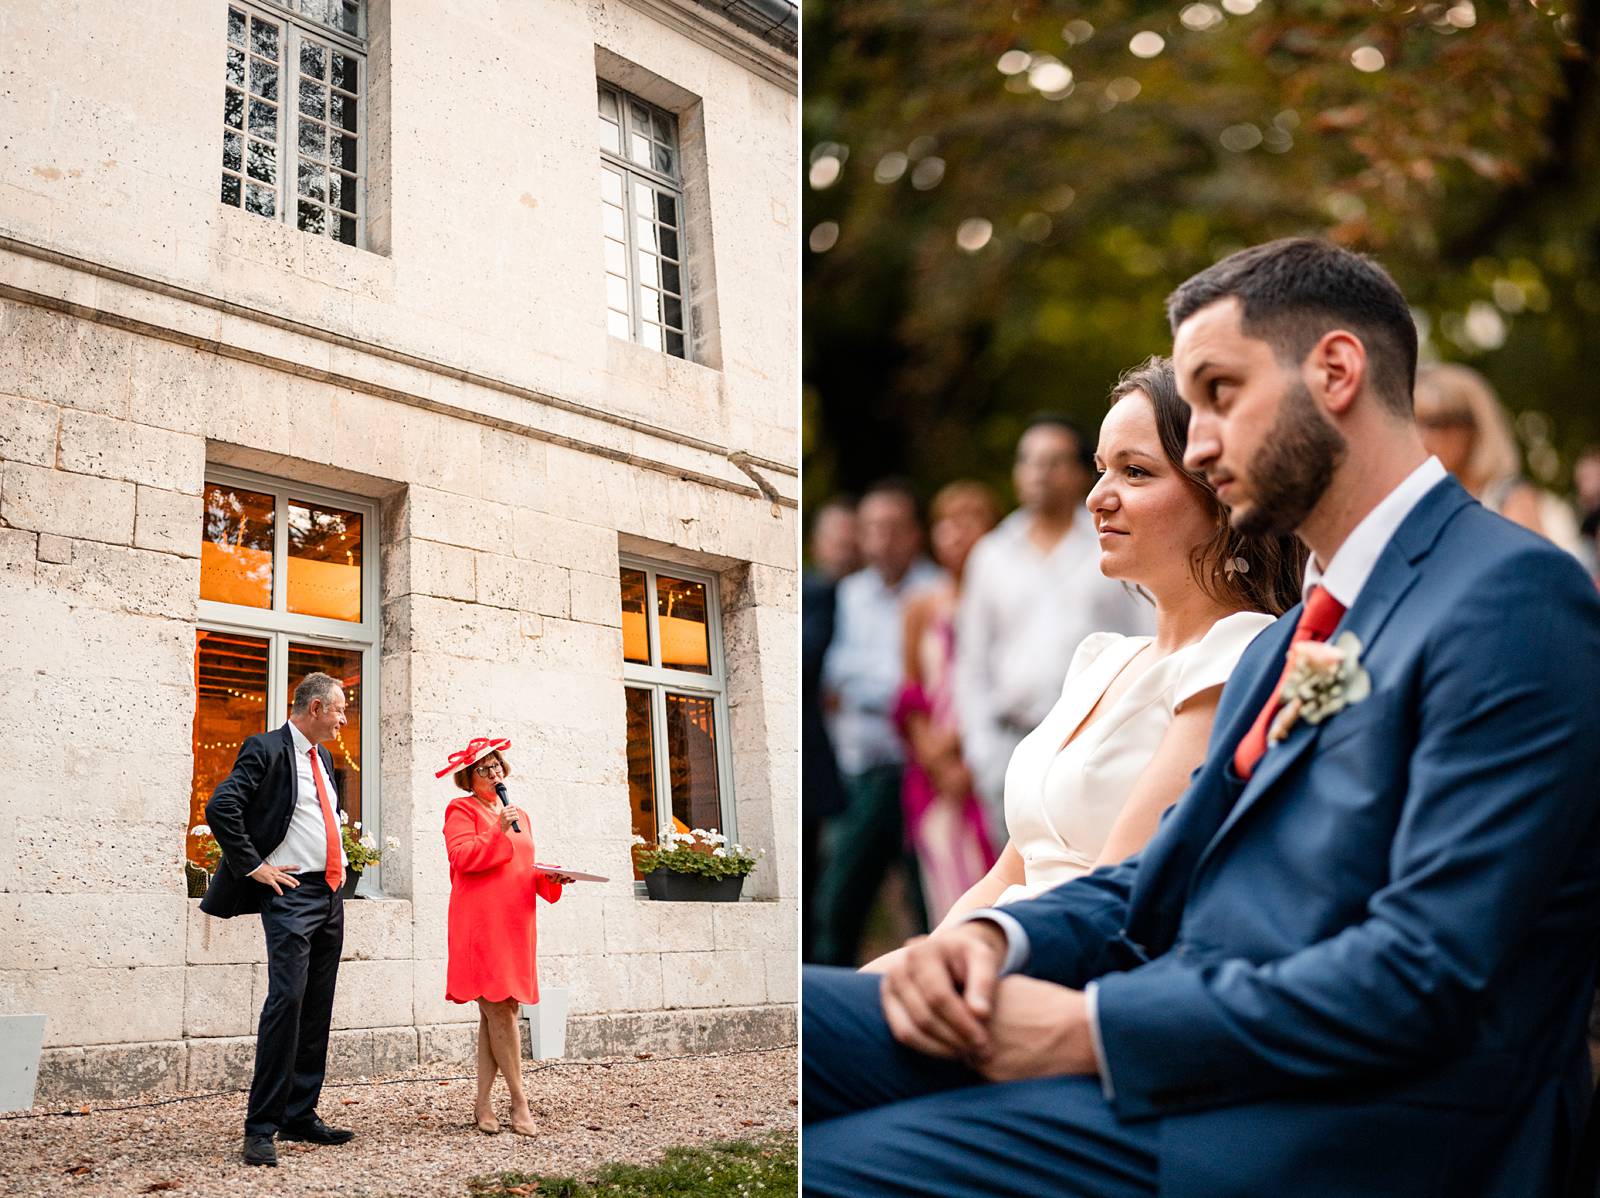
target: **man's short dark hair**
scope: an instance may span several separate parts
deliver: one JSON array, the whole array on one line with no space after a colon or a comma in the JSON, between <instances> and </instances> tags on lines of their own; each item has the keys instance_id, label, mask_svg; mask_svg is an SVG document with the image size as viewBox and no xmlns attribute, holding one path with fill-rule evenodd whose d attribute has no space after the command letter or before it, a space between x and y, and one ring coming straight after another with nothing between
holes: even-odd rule
<instances>
[{"instance_id":1,"label":"man's short dark hair","mask_svg":"<svg viewBox=\"0 0 1600 1198\"><path fill-rule=\"evenodd\" d=\"M1054 428L1064 431L1072 436L1076 449L1075 455L1080 465L1092 474L1094 470L1094 449L1080 425L1069 417L1058 412L1039 412L1030 416L1018 438L1019 443L1028 432L1041 427Z\"/></svg>"},{"instance_id":2,"label":"man's short dark hair","mask_svg":"<svg viewBox=\"0 0 1600 1198\"><path fill-rule=\"evenodd\" d=\"M858 510L867 500L879 495L899 498L905 501L909 506L915 521L920 526L923 520L922 501L916 489L907 479L897 476L890 476L876 481L865 489L857 506Z\"/></svg>"},{"instance_id":3,"label":"man's short dark hair","mask_svg":"<svg viewBox=\"0 0 1600 1198\"><path fill-rule=\"evenodd\" d=\"M1402 293L1387 272L1370 258L1313 238L1290 238L1259 245L1231 255L1185 281L1167 299L1167 313L1173 331L1201 308L1234 296L1242 306L1241 328L1247 335L1270 343L1282 362L1298 365L1322 336L1335 328L1344 328L1360 337L1367 352L1372 387L1386 407L1401 415L1411 414L1417 361L1417 330Z\"/></svg>"},{"instance_id":4,"label":"man's short dark hair","mask_svg":"<svg viewBox=\"0 0 1600 1198\"><path fill-rule=\"evenodd\" d=\"M314 700L320 700L329 705L334 694L343 690L341 682L330 675L320 672L314 672L305 676L295 688L291 709L293 714L302 714L309 710L310 703Z\"/></svg>"}]
</instances>

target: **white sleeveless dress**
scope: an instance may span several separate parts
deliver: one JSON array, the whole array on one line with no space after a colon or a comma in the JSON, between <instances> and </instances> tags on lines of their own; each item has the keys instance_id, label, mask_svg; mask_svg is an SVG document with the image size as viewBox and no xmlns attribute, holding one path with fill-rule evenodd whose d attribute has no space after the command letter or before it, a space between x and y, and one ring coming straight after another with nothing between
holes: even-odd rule
<instances>
[{"instance_id":1,"label":"white sleeveless dress","mask_svg":"<svg viewBox=\"0 0 1600 1198\"><path fill-rule=\"evenodd\" d=\"M1003 890L995 905L1026 898L1091 871L1137 779L1153 757L1177 710L1190 698L1227 680L1245 647L1275 619L1263 613L1239 612L1217 621L1200 640L1155 663L1063 749L1061 744L1076 730L1120 672L1153 638L1101 632L1085 637L1073 658L1061 696L1044 721L1021 741L1010 760L1005 781L1005 814L1011 839L1024 861L1026 882Z\"/></svg>"}]
</instances>

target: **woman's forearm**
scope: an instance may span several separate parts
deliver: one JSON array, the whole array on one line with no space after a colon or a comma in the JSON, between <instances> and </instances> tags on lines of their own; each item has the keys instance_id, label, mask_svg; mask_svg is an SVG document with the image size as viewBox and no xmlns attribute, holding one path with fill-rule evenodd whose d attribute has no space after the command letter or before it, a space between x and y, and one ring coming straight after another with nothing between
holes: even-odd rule
<instances>
[{"instance_id":1,"label":"woman's forearm","mask_svg":"<svg viewBox=\"0 0 1600 1198\"><path fill-rule=\"evenodd\" d=\"M1012 842L1008 842L999 859L988 872L954 903L935 931L941 930L961 921L966 914L990 906L1009 886L1025 884L1025 871L1022 859Z\"/></svg>"}]
</instances>

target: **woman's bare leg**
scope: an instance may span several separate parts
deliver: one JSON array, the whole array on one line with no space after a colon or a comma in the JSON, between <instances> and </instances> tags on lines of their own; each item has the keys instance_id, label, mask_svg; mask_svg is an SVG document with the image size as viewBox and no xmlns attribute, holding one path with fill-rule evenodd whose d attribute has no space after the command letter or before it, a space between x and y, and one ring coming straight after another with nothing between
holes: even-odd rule
<instances>
[{"instance_id":1,"label":"woman's bare leg","mask_svg":"<svg viewBox=\"0 0 1600 1198\"><path fill-rule=\"evenodd\" d=\"M518 1004L514 999L499 1003L487 1004L490 1036L495 1062L509 1089L511 1100L511 1120L514 1127L531 1123L532 1117L527 1105L521 1074L521 1044L517 1021Z\"/></svg>"},{"instance_id":2,"label":"woman's bare leg","mask_svg":"<svg viewBox=\"0 0 1600 1198\"><path fill-rule=\"evenodd\" d=\"M490 1038L488 1011L489 1004L481 998L478 1002L480 1015L476 1050L477 1070L477 1090L474 1111L476 1121L480 1123L490 1123L495 1121L492 1097L492 1091L497 1069Z\"/></svg>"}]
</instances>

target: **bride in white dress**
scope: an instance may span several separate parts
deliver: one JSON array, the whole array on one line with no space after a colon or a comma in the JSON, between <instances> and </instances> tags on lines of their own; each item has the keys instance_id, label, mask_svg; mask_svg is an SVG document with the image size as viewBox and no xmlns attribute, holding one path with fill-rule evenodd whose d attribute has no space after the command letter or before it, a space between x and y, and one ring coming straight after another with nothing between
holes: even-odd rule
<instances>
[{"instance_id":1,"label":"bride in white dress","mask_svg":"<svg viewBox=\"0 0 1600 1198\"><path fill-rule=\"evenodd\" d=\"M1100 567L1107 576L1137 586L1154 602L1157 632L1153 637L1092 633L1078 648L1056 706L1014 752L1005 779L1005 808L1010 840L995 866L957 901L940 927L959 921L968 911L1013 901L1125 858L1141 849L1204 757L1221 689L1248 642L1298 600L1303 550L1293 537L1246 538L1233 531L1212 488L1181 465L1187 438L1188 407L1178 398L1169 361L1154 357L1123 376L1113 391L1095 457L1099 480L1087 499L1101 545ZM865 967L881 971L893 953Z\"/></svg>"}]
</instances>

